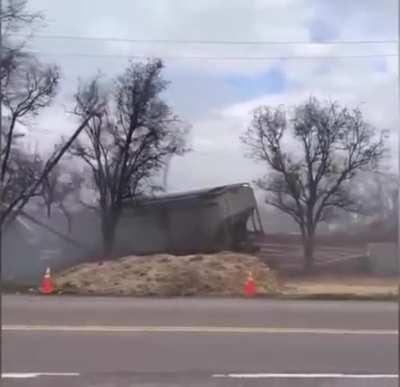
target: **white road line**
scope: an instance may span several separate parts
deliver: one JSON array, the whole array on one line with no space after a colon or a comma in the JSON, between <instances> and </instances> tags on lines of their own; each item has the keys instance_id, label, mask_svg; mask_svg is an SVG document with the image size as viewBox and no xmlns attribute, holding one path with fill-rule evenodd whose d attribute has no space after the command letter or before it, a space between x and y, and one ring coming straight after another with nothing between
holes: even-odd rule
<instances>
[{"instance_id":1,"label":"white road line","mask_svg":"<svg viewBox=\"0 0 400 387\"><path fill-rule=\"evenodd\" d=\"M28 372L16 372L12 373L2 373L1 376L2 379L16 379L23 378L21 379L28 378L35 378L43 376L63 377L76 376L80 376L80 373L71 372L65 373L61 373L39 372L35 373L35 372L30 373Z\"/></svg>"},{"instance_id":2,"label":"white road line","mask_svg":"<svg viewBox=\"0 0 400 387\"><path fill-rule=\"evenodd\" d=\"M332 373L266 373L241 374L229 373L231 374L214 374L212 378L267 378L267 379L271 378L285 379L289 378L300 379L397 379L399 376L395 374L354 374Z\"/></svg>"},{"instance_id":3,"label":"white road line","mask_svg":"<svg viewBox=\"0 0 400 387\"><path fill-rule=\"evenodd\" d=\"M73 325L2 325L2 331L35 331L68 332L119 332L123 333L136 332L150 332L203 333L256 333L279 334L310 334L333 335L398 335L398 330L378 329L339 329L317 328L290 328L268 327L233 327L211 326L127 326Z\"/></svg>"},{"instance_id":4,"label":"white road line","mask_svg":"<svg viewBox=\"0 0 400 387\"><path fill-rule=\"evenodd\" d=\"M257 374L215 374L211 376L214 378L227 378L250 379L398 379L399 376L395 374L343 374L339 373L321 374L315 374L275 373L261 373ZM43 376L63 377L74 376L80 376L80 373L76 372L10 372L1 374L1 379L28 379L37 378Z\"/></svg>"},{"instance_id":5,"label":"white road line","mask_svg":"<svg viewBox=\"0 0 400 387\"><path fill-rule=\"evenodd\" d=\"M239 374L232 373L228 374L215 374L211 376L214 378L241 378L245 379L247 378L251 379L255 378L276 379L351 379L397 379L399 376L395 374L355 374L333 373L252 373L244 374L246 373ZM44 376L51 377L67 377L80 376L80 373L74 372L16 372L12 373L1 373L1 379L17 379L36 378Z\"/></svg>"}]
</instances>

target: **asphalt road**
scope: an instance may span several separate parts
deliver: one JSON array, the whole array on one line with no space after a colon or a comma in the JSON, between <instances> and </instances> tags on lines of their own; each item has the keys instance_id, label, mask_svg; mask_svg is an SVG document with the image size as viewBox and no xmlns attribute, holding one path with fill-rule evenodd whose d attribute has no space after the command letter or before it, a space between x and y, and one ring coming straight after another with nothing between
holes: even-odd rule
<instances>
[{"instance_id":1,"label":"asphalt road","mask_svg":"<svg viewBox=\"0 0 400 387\"><path fill-rule=\"evenodd\" d=\"M281 301L226 299L148 299L2 296L2 374L4 386L191 386L397 386L398 358L398 312L396 303L295 301Z\"/></svg>"}]
</instances>

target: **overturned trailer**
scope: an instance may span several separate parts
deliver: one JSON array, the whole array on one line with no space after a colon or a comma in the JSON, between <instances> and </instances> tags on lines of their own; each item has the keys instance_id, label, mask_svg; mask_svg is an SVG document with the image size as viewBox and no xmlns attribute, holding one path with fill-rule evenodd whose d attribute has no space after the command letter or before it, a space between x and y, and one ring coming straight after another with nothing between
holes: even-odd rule
<instances>
[{"instance_id":1,"label":"overturned trailer","mask_svg":"<svg viewBox=\"0 0 400 387\"><path fill-rule=\"evenodd\" d=\"M151 198L145 198L125 203L123 215L120 221L116 235L116 247L120 252L133 253L147 253L166 252L176 254L183 254L199 252L209 252L229 249L234 250L239 250L247 248L251 245L251 238L254 234L263 233L263 229L254 193L249 184L235 184L176 194L172 194Z\"/></svg>"},{"instance_id":2,"label":"overturned trailer","mask_svg":"<svg viewBox=\"0 0 400 387\"><path fill-rule=\"evenodd\" d=\"M125 203L121 218L116 231L115 256L134 254L140 255L159 253L182 254L212 252L224 250L248 250L251 246L252 236L263 231L258 209L252 188L247 184L236 184L188 192L136 199ZM54 212L49 220L38 214L26 215L14 223L3 233L2 254L2 279L16 283L37 283L47 266L56 269L65 268L84 261L102 260L102 250L101 225L97 214L87 209L70 213L72 228L69 232L64 220Z\"/></svg>"}]
</instances>

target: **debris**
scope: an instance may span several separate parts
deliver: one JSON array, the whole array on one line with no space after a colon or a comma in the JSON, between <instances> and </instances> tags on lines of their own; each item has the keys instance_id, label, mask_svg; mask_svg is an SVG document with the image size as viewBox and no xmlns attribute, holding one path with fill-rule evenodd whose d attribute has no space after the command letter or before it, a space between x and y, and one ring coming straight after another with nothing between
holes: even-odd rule
<instances>
[{"instance_id":1,"label":"debris","mask_svg":"<svg viewBox=\"0 0 400 387\"><path fill-rule=\"evenodd\" d=\"M111 261L105 261L102 266L92 263L81 264L58 274L55 278L56 287L66 293L110 295L153 296L205 296L209 295L228 296L243 296L243 280L250 270L253 276L255 290L254 294L259 295L275 293L279 292L279 283L275 272L271 270L260 260L256 257L251 255L229 252L223 252L218 254L175 256L162 254L142 257L136 256L130 256Z\"/></svg>"}]
</instances>

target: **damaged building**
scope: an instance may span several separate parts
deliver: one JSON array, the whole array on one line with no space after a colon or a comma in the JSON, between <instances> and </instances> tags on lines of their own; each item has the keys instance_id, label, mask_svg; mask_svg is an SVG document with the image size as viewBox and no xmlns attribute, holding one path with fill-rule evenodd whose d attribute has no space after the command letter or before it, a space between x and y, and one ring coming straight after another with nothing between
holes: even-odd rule
<instances>
[{"instance_id":1,"label":"damaged building","mask_svg":"<svg viewBox=\"0 0 400 387\"><path fill-rule=\"evenodd\" d=\"M117 248L127 252L144 253L166 252L176 254L219 251L224 250L239 250L245 248L250 241L250 234L263 232L262 226L255 197L252 188L247 184L235 184L177 194L164 195L154 198L147 198L129 203L126 203L122 218L119 223L116 244Z\"/></svg>"},{"instance_id":2,"label":"damaged building","mask_svg":"<svg viewBox=\"0 0 400 387\"><path fill-rule=\"evenodd\" d=\"M251 245L251 237L256 234L264 233L254 193L249 184L235 184L181 193L139 198L125 203L124 210L116 231L115 251L116 255L165 253L176 254L202 253L226 250L248 250ZM66 267L83 261L96 259L101 256L102 243L99 218L94 212L87 210L71 213L72 229L68 234L65 223L55 214L49 219L42 217L40 221L46 228L25 219L23 229L24 238L16 237L16 229L21 228L21 224L17 224L4 234L3 249L3 279L18 280L22 270L25 278L38 279L47 265L54 269Z\"/></svg>"}]
</instances>

